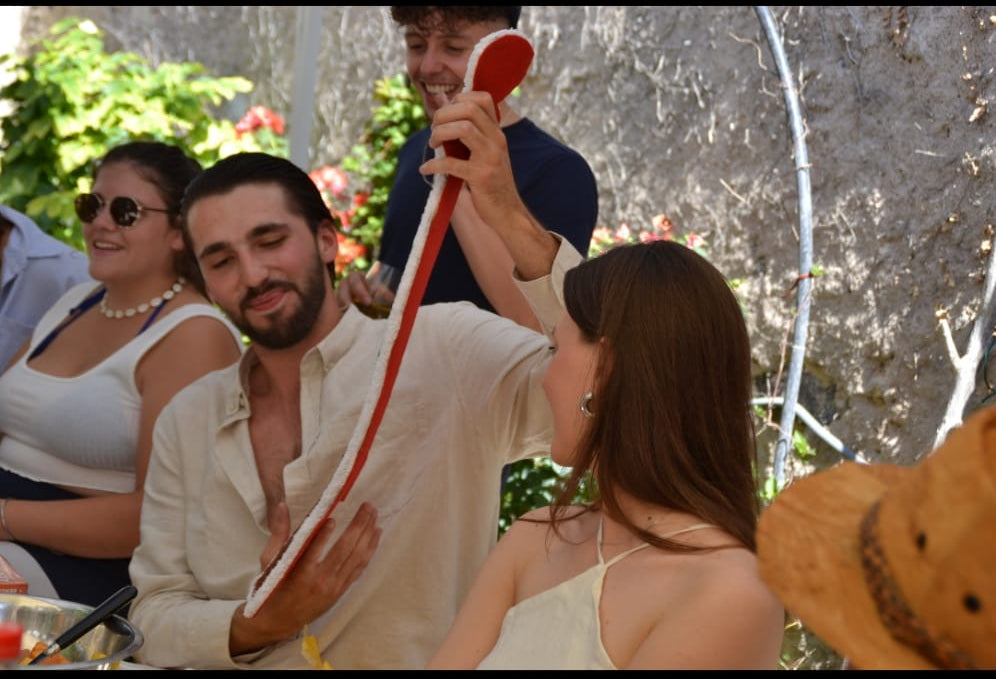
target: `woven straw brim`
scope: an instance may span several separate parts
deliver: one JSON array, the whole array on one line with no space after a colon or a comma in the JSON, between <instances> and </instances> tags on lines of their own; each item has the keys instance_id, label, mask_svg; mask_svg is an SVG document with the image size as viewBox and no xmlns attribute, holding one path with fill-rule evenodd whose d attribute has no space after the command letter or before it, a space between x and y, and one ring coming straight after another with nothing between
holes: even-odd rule
<instances>
[{"instance_id":1,"label":"woven straw brim","mask_svg":"<svg viewBox=\"0 0 996 679\"><path fill-rule=\"evenodd\" d=\"M762 514L757 531L758 556L761 575L789 612L799 618L805 626L859 669L936 669L928 661L905 645L894 640L882 623L863 576L859 547L859 525L866 512L890 486L910 472L908 468L882 464L868 465L846 462L833 468L799 479L786 488Z\"/></svg>"}]
</instances>

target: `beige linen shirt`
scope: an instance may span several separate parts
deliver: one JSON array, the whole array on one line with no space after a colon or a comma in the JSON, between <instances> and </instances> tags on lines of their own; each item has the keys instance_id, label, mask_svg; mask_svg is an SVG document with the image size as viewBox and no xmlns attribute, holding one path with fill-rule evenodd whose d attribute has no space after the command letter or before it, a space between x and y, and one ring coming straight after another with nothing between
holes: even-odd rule
<instances>
[{"instance_id":1,"label":"beige linen shirt","mask_svg":"<svg viewBox=\"0 0 996 679\"><path fill-rule=\"evenodd\" d=\"M548 453L553 420L540 383L551 355L549 338L465 302L423 306L418 312L392 394L367 461L349 494L333 512L339 534L364 500L377 507L383 532L377 552L361 577L329 611L309 625L307 632L316 636L323 658L335 669L421 669L440 644L488 551L496 544L501 467L510 461ZM231 617L260 571L259 557L269 537L265 521L266 508L249 438L246 378L255 356L251 348L237 365L202 378L177 395L161 414L156 427L141 519L142 542L133 557L130 574L139 592L128 616L146 637L137 659L156 667L309 669L299 636L247 657L231 658L227 649ZM299 525L322 495L348 445L364 401L387 323L368 319L351 306L334 330L301 360L302 455L284 468L284 482L293 526ZM519 284L548 334L562 314L562 275L582 258L566 241L562 241L550 276Z\"/></svg>"}]
</instances>

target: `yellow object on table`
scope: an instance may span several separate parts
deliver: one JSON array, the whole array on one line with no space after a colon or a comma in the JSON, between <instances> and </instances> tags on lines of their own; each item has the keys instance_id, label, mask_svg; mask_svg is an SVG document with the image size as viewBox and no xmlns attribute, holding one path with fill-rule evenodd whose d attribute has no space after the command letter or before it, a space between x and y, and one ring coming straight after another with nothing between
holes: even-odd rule
<instances>
[{"instance_id":1,"label":"yellow object on table","mask_svg":"<svg viewBox=\"0 0 996 679\"><path fill-rule=\"evenodd\" d=\"M302 640L302 653L313 669L326 670L333 670L331 664L322 659L318 647L317 637L307 634L307 629L305 629L305 634Z\"/></svg>"}]
</instances>

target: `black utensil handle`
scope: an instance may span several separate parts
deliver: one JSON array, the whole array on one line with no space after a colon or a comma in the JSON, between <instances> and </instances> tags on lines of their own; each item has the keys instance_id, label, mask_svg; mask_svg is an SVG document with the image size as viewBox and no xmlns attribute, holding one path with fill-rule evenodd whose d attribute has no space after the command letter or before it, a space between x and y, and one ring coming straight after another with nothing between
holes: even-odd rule
<instances>
[{"instance_id":1,"label":"black utensil handle","mask_svg":"<svg viewBox=\"0 0 996 679\"><path fill-rule=\"evenodd\" d=\"M137 594L137 589L131 585L127 585L116 592L74 625L60 635L45 650L30 661L28 665L34 665L67 647L115 613L134 598Z\"/></svg>"}]
</instances>

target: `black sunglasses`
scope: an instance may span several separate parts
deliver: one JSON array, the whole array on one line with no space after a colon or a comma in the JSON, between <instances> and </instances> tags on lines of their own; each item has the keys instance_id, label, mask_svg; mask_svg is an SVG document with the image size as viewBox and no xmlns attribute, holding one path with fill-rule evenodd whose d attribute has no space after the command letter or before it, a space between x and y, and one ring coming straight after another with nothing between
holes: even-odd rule
<instances>
[{"instance_id":1,"label":"black sunglasses","mask_svg":"<svg viewBox=\"0 0 996 679\"><path fill-rule=\"evenodd\" d=\"M115 224L119 227L125 228L133 226L142 213L146 211L167 213L171 210L141 206L134 198L119 196L111 200L109 206L109 212ZM82 193L75 198L75 208L77 216L85 223L92 222L106 203L104 198L98 194L90 193Z\"/></svg>"}]
</instances>

